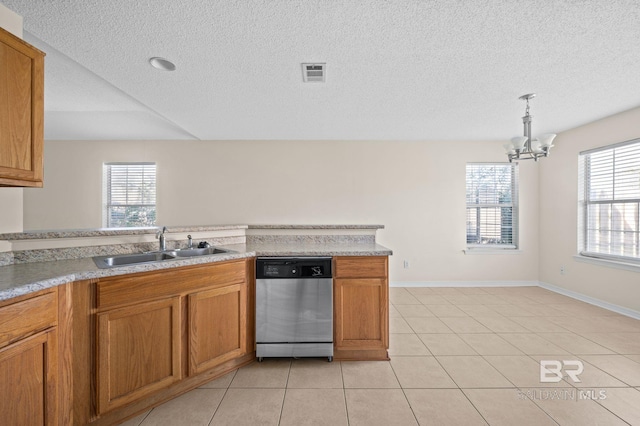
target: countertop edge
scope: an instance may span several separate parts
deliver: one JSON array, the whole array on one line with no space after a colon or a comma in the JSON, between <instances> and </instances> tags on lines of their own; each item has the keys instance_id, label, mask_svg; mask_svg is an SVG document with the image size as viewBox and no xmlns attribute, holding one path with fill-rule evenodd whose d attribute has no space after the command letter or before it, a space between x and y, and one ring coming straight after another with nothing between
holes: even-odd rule
<instances>
[{"instance_id":1,"label":"countertop edge","mask_svg":"<svg viewBox=\"0 0 640 426\"><path fill-rule=\"evenodd\" d=\"M71 274L48 278L48 279L37 281L0 291L0 301L8 300L20 296L46 289L51 288L71 282L76 281L75 275Z\"/></svg>"},{"instance_id":2,"label":"countertop edge","mask_svg":"<svg viewBox=\"0 0 640 426\"><path fill-rule=\"evenodd\" d=\"M299 251L293 250L289 251L273 250L258 250L256 256L275 256L279 257L290 256L390 256L393 254L391 250L351 250L343 251L319 250L315 251L311 250Z\"/></svg>"},{"instance_id":3,"label":"countertop edge","mask_svg":"<svg viewBox=\"0 0 640 426\"><path fill-rule=\"evenodd\" d=\"M373 224L369 225L351 225L347 224L333 225L316 225L310 224L288 225L266 224L249 224L247 229L336 229L345 230L352 229L356 230L369 229L384 229L384 225Z\"/></svg>"},{"instance_id":4,"label":"countertop edge","mask_svg":"<svg viewBox=\"0 0 640 426\"><path fill-rule=\"evenodd\" d=\"M128 228L103 228L72 230L39 230L16 233L8 233L0 234L0 240L15 241L21 240L44 239L69 238L94 237L123 236L121 235L138 235L155 234L160 227L156 226L154 227ZM247 229L248 225L241 225L213 225L179 226L173 226L167 227L169 232L199 232L229 230L243 229Z\"/></svg>"},{"instance_id":5,"label":"countertop edge","mask_svg":"<svg viewBox=\"0 0 640 426\"><path fill-rule=\"evenodd\" d=\"M69 270L58 273L52 272L50 276L44 278L40 277L31 281L25 278L24 282L0 291L0 301L2 301L71 282L144 272L187 266L213 263L262 256L389 256L393 254L391 250L377 244L373 247L368 245L362 248L352 247L346 247L342 249L307 246L299 248L284 247L280 248L267 247L261 248L257 247L249 250L231 245L225 246L234 252L221 255L213 255L184 259L178 259L169 261L104 269L100 269L95 266L91 258L86 258L73 261L69 261ZM66 261L58 261L54 262L37 262L28 264L0 266L0 272L30 268L34 269L45 265ZM78 262L84 262L85 266L81 266ZM3 280L1 273L0 280ZM87 260L92 262L88 264ZM0 281L0 285L4 284Z\"/></svg>"},{"instance_id":6,"label":"countertop edge","mask_svg":"<svg viewBox=\"0 0 640 426\"><path fill-rule=\"evenodd\" d=\"M160 226L152 227L128 228L91 228L87 229L37 230L13 233L0 233L0 240L12 241L44 239L69 238L94 237L103 237L129 235L138 235L155 234ZM367 225L348 224L326 225L301 224L297 225L259 224L232 224L230 225L199 225L189 226L183 225L167 226L169 232L201 232L231 230L250 229L317 230L328 230L332 229L343 230L349 230L384 229L384 225L375 224Z\"/></svg>"}]
</instances>

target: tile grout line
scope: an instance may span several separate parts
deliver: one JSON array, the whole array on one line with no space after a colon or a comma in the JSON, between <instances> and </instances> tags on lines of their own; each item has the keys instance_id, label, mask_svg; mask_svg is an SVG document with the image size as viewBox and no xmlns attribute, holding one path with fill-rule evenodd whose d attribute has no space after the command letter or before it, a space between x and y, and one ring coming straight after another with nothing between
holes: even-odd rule
<instances>
[{"instance_id":1,"label":"tile grout line","mask_svg":"<svg viewBox=\"0 0 640 426\"><path fill-rule=\"evenodd\" d=\"M346 393L346 389L344 381L343 365L344 365L342 361L338 361L340 362L340 372L342 384L343 398L345 406L345 415L346 413L347 426L351 425L350 424L349 411L349 407L347 401Z\"/></svg>"},{"instance_id":2,"label":"tile grout line","mask_svg":"<svg viewBox=\"0 0 640 426\"><path fill-rule=\"evenodd\" d=\"M238 370L234 370L236 371L233 371L233 376L227 385L224 389L224 392L221 398L208 423L208 426L212 426L211 425L215 416L223 402L237 374Z\"/></svg>"},{"instance_id":3,"label":"tile grout line","mask_svg":"<svg viewBox=\"0 0 640 426\"><path fill-rule=\"evenodd\" d=\"M391 361L390 359L389 361L389 365L396 379L404 397L410 409L415 421L416 421L416 425L419 425L420 423L414 410L406 394L405 389L402 385L402 384L395 370Z\"/></svg>"},{"instance_id":4,"label":"tile grout line","mask_svg":"<svg viewBox=\"0 0 640 426\"><path fill-rule=\"evenodd\" d=\"M289 360L289 367L287 373L287 378L285 383L282 401L280 408L280 411L278 419L278 424L279 426L282 421L282 417L284 410L284 406L286 398L291 371L293 363L292 360Z\"/></svg>"}]
</instances>

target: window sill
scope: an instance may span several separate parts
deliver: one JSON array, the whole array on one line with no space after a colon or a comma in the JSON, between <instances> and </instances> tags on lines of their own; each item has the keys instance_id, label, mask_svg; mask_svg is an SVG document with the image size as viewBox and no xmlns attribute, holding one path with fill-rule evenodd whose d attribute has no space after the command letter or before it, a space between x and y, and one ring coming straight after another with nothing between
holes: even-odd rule
<instances>
[{"instance_id":1,"label":"window sill","mask_svg":"<svg viewBox=\"0 0 640 426\"><path fill-rule=\"evenodd\" d=\"M523 250L517 249L507 249L485 248L469 248L461 251L466 255L510 255L521 254Z\"/></svg>"},{"instance_id":2,"label":"window sill","mask_svg":"<svg viewBox=\"0 0 640 426\"><path fill-rule=\"evenodd\" d=\"M598 258L576 254L573 256L576 261L583 263L591 264L608 267L616 269L620 269L625 270L636 272L640 272L640 265L626 262L616 261L608 259Z\"/></svg>"}]
</instances>

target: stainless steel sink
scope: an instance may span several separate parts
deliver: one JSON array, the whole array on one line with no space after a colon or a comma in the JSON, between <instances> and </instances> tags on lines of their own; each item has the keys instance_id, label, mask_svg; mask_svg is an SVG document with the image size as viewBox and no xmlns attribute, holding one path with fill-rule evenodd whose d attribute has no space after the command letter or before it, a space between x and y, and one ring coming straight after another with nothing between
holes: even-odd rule
<instances>
[{"instance_id":1,"label":"stainless steel sink","mask_svg":"<svg viewBox=\"0 0 640 426\"><path fill-rule=\"evenodd\" d=\"M146 253L132 254L108 256L101 256L92 258L99 268L109 268L119 266L124 266L142 263L163 261L176 258L172 254L165 252L155 252L151 253Z\"/></svg>"},{"instance_id":2,"label":"stainless steel sink","mask_svg":"<svg viewBox=\"0 0 640 426\"><path fill-rule=\"evenodd\" d=\"M100 269L133 265L145 263L160 262L179 259L180 258L188 258L216 254L222 254L231 252L232 251L211 247L207 248L183 249L171 250L160 252L155 252L132 254L128 254L108 256L99 256L93 257L94 262Z\"/></svg>"},{"instance_id":3,"label":"stainless steel sink","mask_svg":"<svg viewBox=\"0 0 640 426\"><path fill-rule=\"evenodd\" d=\"M201 256L215 254L228 253L228 250L221 249L213 247L209 247L205 248L181 249L169 252L174 256L177 257L188 257Z\"/></svg>"}]
</instances>

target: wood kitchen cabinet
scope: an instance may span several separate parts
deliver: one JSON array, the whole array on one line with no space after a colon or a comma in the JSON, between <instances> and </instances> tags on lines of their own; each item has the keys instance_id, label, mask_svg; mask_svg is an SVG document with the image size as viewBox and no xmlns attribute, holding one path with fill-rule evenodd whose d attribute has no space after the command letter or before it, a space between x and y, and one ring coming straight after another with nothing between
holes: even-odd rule
<instances>
[{"instance_id":1,"label":"wood kitchen cabinet","mask_svg":"<svg viewBox=\"0 0 640 426\"><path fill-rule=\"evenodd\" d=\"M180 298L176 296L162 300L142 303L122 308L109 310L98 314L97 318L98 334L98 380L97 384L98 394L98 412L105 412L129 403L164 388L181 379L180 345Z\"/></svg>"},{"instance_id":2,"label":"wood kitchen cabinet","mask_svg":"<svg viewBox=\"0 0 640 426\"><path fill-rule=\"evenodd\" d=\"M43 182L44 88L44 53L3 29L0 27L0 186L31 187L42 187Z\"/></svg>"},{"instance_id":3,"label":"wood kitchen cabinet","mask_svg":"<svg viewBox=\"0 0 640 426\"><path fill-rule=\"evenodd\" d=\"M188 295L189 323L189 374L197 374L217 366L227 361L239 357L246 353L247 339L246 309L247 298L246 293L247 286L244 282L195 293Z\"/></svg>"},{"instance_id":4,"label":"wood kitchen cabinet","mask_svg":"<svg viewBox=\"0 0 640 426\"><path fill-rule=\"evenodd\" d=\"M383 360L388 360L388 306L389 302L388 293L388 258L384 256L365 256L361 257L334 257L334 359Z\"/></svg>"},{"instance_id":5,"label":"wood kitchen cabinet","mask_svg":"<svg viewBox=\"0 0 640 426\"><path fill-rule=\"evenodd\" d=\"M58 312L58 294L57 287L0 303L0 396L0 417L2 425L54 425L61 424L59 416L64 408L60 409L59 398L62 393L59 377Z\"/></svg>"},{"instance_id":6,"label":"wood kitchen cabinet","mask_svg":"<svg viewBox=\"0 0 640 426\"><path fill-rule=\"evenodd\" d=\"M254 259L240 259L215 263L189 266L116 276L74 283L73 305L74 311L74 323L73 424L112 425L157 405L254 360L252 309L253 297L249 283L254 271Z\"/></svg>"}]
</instances>

